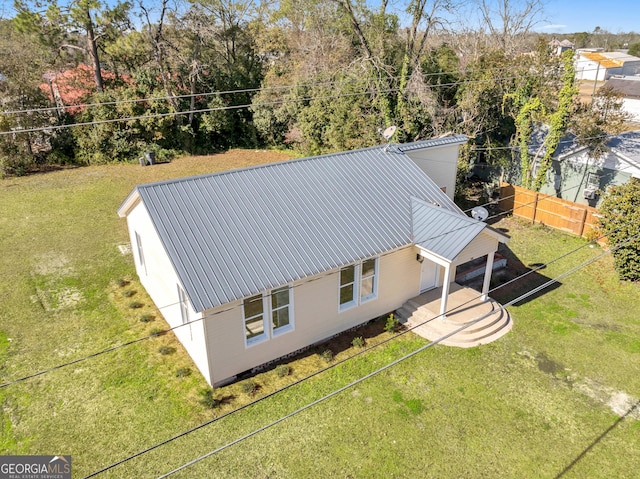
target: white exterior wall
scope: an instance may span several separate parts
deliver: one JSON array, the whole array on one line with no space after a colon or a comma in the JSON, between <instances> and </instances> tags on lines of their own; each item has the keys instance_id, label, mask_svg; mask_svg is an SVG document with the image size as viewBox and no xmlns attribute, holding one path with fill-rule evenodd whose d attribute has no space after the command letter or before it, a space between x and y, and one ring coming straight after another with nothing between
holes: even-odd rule
<instances>
[{"instance_id":1,"label":"white exterior wall","mask_svg":"<svg viewBox=\"0 0 640 479\"><path fill-rule=\"evenodd\" d=\"M446 189L445 192L450 199L454 199L456 177L458 158L459 145L447 145L437 148L430 148L427 150L408 151L404 153L413 160L439 187Z\"/></svg>"},{"instance_id":2,"label":"white exterior wall","mask_svg":"<svg viewBox=\"0 0 640 479\"><path fill-rule=\"evenodd\" d=\"M178 296L178 279L171 263L152 224L148 213L144 205L139 202L128 215L127 220L135 265L140 281L170 327L175 327L182 324L182 316ZM187 325L179 327L173 331L205 378L209 380L209 364L207 356L206 337L204 330L204 321L200 320L201 315L195 312L189 304L189 318L191 322ZM136 237L136 232L140 236L146 269L141 263Z\"/></svg>"},{"instance_id":3,"label":"white exterior wall","mask_svg":"<svg viewBox=\"0 0 640 479\"><path fill-rule=\"evenodd\" d=\"M631 115L631 121L635 122L640 123L640 99L624 98L622 104L622 110L630 115Z\"/></svg>"},{"instance_id":4,"label":"white exterior wall","mask_svg":"<svg viewBox=\"0 0 640 479\"><path fill-rule=\"evenodd\" d=\"M339 270L334 270L293 284L293 330L246 347L243 319L242 302L238 301L207 312L205 329L210 353L211 384L219 383L242 372L303 348L394 310L419 293L420 265L416 260L416 249L411 246L379 257L378 294L376 298L343 311L339 311Z\"/></svg>"},{"instance_id":5,"label":"white exterior wall","mask_svg":"<svg viewBox=\"0 0 640 479\"><path fill-rule=\"evenodd\" d=\"M455 263L456 266L486 255L491 252L497 251L498 247L498 239L493 235L483 230L457 257Z\"/></svg>"},{"instance_id":6,"label":"white exterior wall","mask_svg":"<svg viewBox=\"0 0 640 479\"><path fill-rule=\"evenodd\" d=\"M589 59L586 57L579 55L576 64L576 80L582 80L603 81L609 78L612 74L616 74L614 70L619 70L618 74L622 72L622 68L609 70L605 68L597 62Z\"/></svg>"}]
</instances>

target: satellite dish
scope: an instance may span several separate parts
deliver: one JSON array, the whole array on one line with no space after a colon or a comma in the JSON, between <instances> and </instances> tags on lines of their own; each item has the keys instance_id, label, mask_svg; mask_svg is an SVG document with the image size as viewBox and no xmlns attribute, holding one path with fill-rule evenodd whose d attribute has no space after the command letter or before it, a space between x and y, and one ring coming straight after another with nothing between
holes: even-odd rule
<instances>
[{"instance_id":1,"label":"satellite dish","mask_svg":"<svg viewBox=\"0 0 640 479\"><path fill-rule=\"evenodd\" d=\"M381 134L385 140L390 140L396 132L397 128L395 125L394 125L387 127Z\"/></svg>"},{"instance_id":2,"label":"satellite dish","mask_svg":"<svg viewBox=\"0 0 640 479\"><path fill-rule=\"evenodd\" d=\"M479 221L484 221L488 218L489 214L488 210L485 208L481 206L475 206L471 211L471 216L475 219Z\"/></svg>"}]
</instances>

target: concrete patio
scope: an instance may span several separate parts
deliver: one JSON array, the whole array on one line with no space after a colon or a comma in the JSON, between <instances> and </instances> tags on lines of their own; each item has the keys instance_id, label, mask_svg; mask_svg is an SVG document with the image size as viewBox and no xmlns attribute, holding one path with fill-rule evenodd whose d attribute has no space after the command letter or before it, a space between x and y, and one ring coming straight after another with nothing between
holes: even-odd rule
<instances>
[{"instance_id":1,"label":"concrete patio","mask_svg":"<svg viewBox=\"0 0 640 479\"><path fill-rule=\"evenodd\" d=\"M416 328L412 331L425 338L433 341L485 315L483 319L475 324L444 340L440 344L467 348L489 343L498 339L510 331L512 327L512 321L508 312L498 303L490 298L485 301L481 300L481 293L475 290L452 283L449 290L445 317L440 316L442 296L442 288L434 288L407 301L396 313L399 320L408 328Z\"/></svg>"}]
</instances>

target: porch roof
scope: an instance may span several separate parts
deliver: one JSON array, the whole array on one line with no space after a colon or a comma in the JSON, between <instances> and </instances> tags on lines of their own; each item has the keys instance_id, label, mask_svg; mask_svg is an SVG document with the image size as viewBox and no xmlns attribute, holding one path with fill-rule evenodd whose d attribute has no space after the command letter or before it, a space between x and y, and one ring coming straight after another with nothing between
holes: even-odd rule
<instances>
[{"instance_id":1,"label":"porch roof","mask_svg":"<svg viewBox=\"0 0 640 479\"><path fill-rule=\"evenodd\" d=\"M456 213L420 199L412 197L412 227L414 244L450 262L454 260L467 245L477 237L479 233L487 228L486 224L467 216Z\"/></svg>"}]
</instances>

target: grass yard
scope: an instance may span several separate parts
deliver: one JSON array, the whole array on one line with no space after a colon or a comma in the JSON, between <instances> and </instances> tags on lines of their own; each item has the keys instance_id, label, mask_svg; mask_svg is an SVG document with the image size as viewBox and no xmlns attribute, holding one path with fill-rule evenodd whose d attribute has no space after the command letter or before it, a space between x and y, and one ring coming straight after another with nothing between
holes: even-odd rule
<instances>
[{"instance_id":1,"label":"grass yard","mask_svg":"<svg viewBox=\"0 0 640 479\"><path fill-rule=\"evenodd\" d=\"M640 468L640 344L639 285L618 283L609 256L562 280L562 285L511 308L514 330L495 343L467 350L435 346L327 400L179 472L173 477L268 478L314 477L633 478ZM114 212L135 184L214 171L287 158L276 152L235 151L213 157L181 159L159 166L115 165L82 168L0 181L0 361L0 382L10 381L155 332L165 326L137 281L131 255L122 255L117 247L129 241L125 223ZM327 365L326 361L312 352L291 363L291 375L279 378L274 369L252 378L259 387L253 396L242 382L214 392L224 402L212 410L200 403L206 384L180 346L169 333L1 389L0 454L72 454L74 477L82 477L220 415ZM425 341L409 333L240 411L112 469L97 477L154 478L266 425L424 345ZM512 237L505 252L511 269L518 272L586 244L584 240L508 218L496 224ZM504 301L602 252L588 246L493 295ZM343 345L334 348L336 362L360 351L343 338ZM373 334L384 325L374 324L366 334L368 346L389 337L388 333Z\"/></svg>"}]
</instances>

